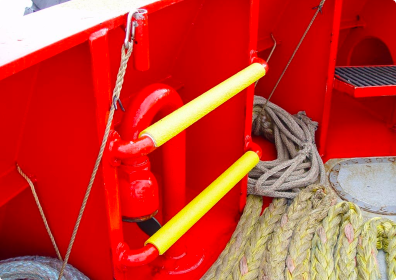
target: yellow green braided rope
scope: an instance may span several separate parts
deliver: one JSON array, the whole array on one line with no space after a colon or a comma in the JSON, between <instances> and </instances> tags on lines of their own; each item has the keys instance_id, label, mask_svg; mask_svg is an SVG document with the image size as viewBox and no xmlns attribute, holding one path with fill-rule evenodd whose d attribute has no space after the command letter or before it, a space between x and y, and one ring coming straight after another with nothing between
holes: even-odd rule
<instances>
[{"instance_id":1,"label":"yellow green braided rope","mask_svg":"<svg viewBox=\"0 0 396 280\"><path fill-rule=\"evenodd\" d=\"M349 208L349 204L347 202L343 202L331 207L326 218L322 222L322 224L317 228L312 242L311 253L311 280L323 280L327 279L336 280L335 276L333 273L335 267L334 256L334 251L337 240L339 234L339 230L343 214L347 212Z\"/></svg>"},{"instance_id":2,"label":"yellow green braided rope","mask_svg":"<svg viewBox=\"0 0 396 280\"><path fill-rule=\"evenodd\" d=\"M386 254L386 259L387 267L388 279L396 279L396 223L392 221L389 221L384 225L385 229L385 237L383 240L383 248Z\"/></svg>"},{"instance_id":3,"label":"yellow green braided rope","mask_svg":"<svg viewBox=\"0 0 396 280\"><path fill-rule=\"evenodd\" d=\"M233 270L233 279L244 279L242 280L258 279L260 263L263 257L263 255L267 242L274 230L274 229L280 221L282 214L284 214L287 206L286 203L286 199L274 199L272 203L266 208L260 218L247 243L245 252L239 262L239 266L235 266Z\"/></svg>"},{"instance_id":4,"label":"yellow green braided rope","mask_svg":"<svg viewBox=\"0 0 396 280\"><path fill-rule=\"evenodd\" d=\"M382 222L387 219L378 218L374 218L364 224L362 230L361 234L359 238L357 249L357 254L356 258L358 270L358 280L373 280L380 279L380 273L377 260L377 256L378 252L377 248L380 244L377 245L377 240L383 239L378 236L378 228ZM382 244L381 240L378 242Z\"/></svg>"},{"instance_id":5,"label":"yellow green braided rope","mask_svg":"<svg viewBox=\"0 0 396 280\"><path fill-rule=\"evenodd\" d=\"M388 279L396 279L396 223L388 219L382 218L374 218L363 224L361 212L358 206L349 202L343 202L331 206L334 201L334 196L328 188L312 185L301 191L288 207L285 199L275 199L260 217L262 202L260 197L248 196L247 205L235 232L229 243L212 268L205 275L203 279L211 279L276 280L283 279L342 280L346 279L373 280L380 279L377 257L378 250L383 249L386 255L387 271ZM282 269L281 273L273 267L277 263Z\"/></svg>"},{"instance_id":6,"label":"yellow green braided rope","mask_svg":"<svg viewBox=\"0 0 396 280\"><path fill-rule=\"evenodd\" d=\"M336 202L335 195L326 188L322 188L317 194L322 193L323 198L318 201L317 205L314 205L313 210L299 222L291 240L286 261L285 278L289 280L296 279L309 279L310 271L310 257L312 242L315 231L321 221L326 217L330 207Z\"/></svg>"},{"instance_id":7,"label":"yellow green braided rope","mask_svg":"<svg viewBox=\"0 0 396 280\"><path fill-rule=\"evenodd\" d=\"M286 211L286 213L282 216L281 221L275 229L271 239L267 242L267 249L264 253L263 261L260 266L260 271L259 278L263 279L284 280L285 263L291 238L294 230L298 222L312 210L313 202L319 198L314 196L318 190L322 190L323 187L312 185L298 193L298 194Z\"/></svg>"},{"instance_id":8,"label":"yellow green braided rope","mask_svg":"<svg viewBox=\"0 0 396 280\"><path fill-rule=\"evenodd\" d=\"M396 223L386 218L373 218L365 223L363 226L361 235L359 237L356 260L357 260L358 274L358 280L372 280L381 279L377 259L378 249L382 249L386 252L387 274L387 278L392 280L396 278Z\"/></svg>"},{"instance_id":9,"label":"yellow green braided rope","mask_svg":"<svg viewBox=\"0 0 396 280\"><path fill-rule=\"evenodd\" d=\"M342 280L346 279L355 280L357 279L357 270L355 258L356 256L358 240L358 236L360 235L363 221L359 207L352 203L348 203L350 207L343 217L341 225L337 244L334 257L335 261L335 269L333 272L335 275L337 280Z\"/></svg>"}]
</instances>

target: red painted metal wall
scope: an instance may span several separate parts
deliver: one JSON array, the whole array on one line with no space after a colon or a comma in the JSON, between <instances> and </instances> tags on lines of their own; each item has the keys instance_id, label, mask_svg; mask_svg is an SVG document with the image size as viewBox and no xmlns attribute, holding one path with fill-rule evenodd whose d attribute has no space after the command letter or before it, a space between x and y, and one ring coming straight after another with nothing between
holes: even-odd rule
<instances>
[{"instance_id":1,"label":"red painted metal wall","mask_svg":"<svg viewBox=\"0 0 396 280\"><path fill-rule=\"evenodd\" d=\"M120 50L124 37L125 15L120 15L60 39L58 43L46 45L28 53L7 50L16 60L0 59L0 111L1 117L0 128L2 132L0 154L0 259L24 255L56 256L27 185L14 169L16 160L26 173L36 179L37 191L62 254L65 253L101 141L111 92L114 85L120 58ZM128 68L121 96L124 106L141 89L150 84L160 82L175 87L185 103L249 65L251 56L257 51L258 56L266 59L273 45L270 34L273 34L278 44L270 61L270 72L256 85L255 94L268 96L312 17L318 0L294 1L287 0L257 1L185 0L181 1L162 1L148 6L149 16L150 70L142 72L134 70L132 60ZM292 113L303 110L321 126L317 134L318 146L325 161L331 158L344 157L394 155L395 96L355 99L341 92L333 91L334 66L339 65L389 63L395 61L396 42L393 33L395 25L396 3L392 0L376 1L372 0L358 1L327 0L290 67L271 100ZM246 182L239 184L181 239L180 244L187 244L188 250L204 261L196 269L174 275L174 264L161 258L152 264L123 271L113 267L114 240L123 237L132 249L141 248L147 237L135 224L121 223L118 216L117 200L106 200L116 185L113 168L106 161L96 179L69 262L93 279L165 279L169 278L198 279L210 266L224 247L237 224L244 201ZM187 130L186 155L187 201L192 199L244 153L245 139L250 133L251 103L254 88L250 87L204 118ZM150 156L153 171L160 185L160 197L163 197L163 165L167 163L160 149ZM275 157L273 145L259 139L266 160ZM117 110L114 123L116 130L122 120L123 113ZM158 218L163 224L162 210L168 202L161 200ZM376 38L383 43L373 42L371 38Z\"/></svg>"},{"instance_id":2,"label":"red painted metal wall","mask_svg":"<svg viewBox=\"0 0 396 280\"><path fill-rule=\"evenodd\" d=\"M2 142L0 173L0 191L9 192L10 188L16 190L0 205L0 259L24 255L43 255L56 257L27 184L15 172L15 162L19 163L25 172L36 179L37 191L61 253L65 253L100 144L111 91L114 85L120 59L120 50L125 34L121 25L126 17L120 17L94 28L82 35L64 39L69 43L48 46L47 54L39 51L30 55L29 60L18 59L3 66L0 84L2 117L1 129L8 135ZM126 105L131 97L145 86L157 82L168 84L176 88L185 103L191 100L250 64L252 41L257 34L249 32L252 22L251 7L256 1L231 0L225 6L223 1L186 0L175 3L162 3L149 6L150 70L143 72L134 70L132 60L128 67L122 92L121 101ZM170 276L175 267L161 268L165 262L159 261L151 265L122 271L112 266L111 236L123 236L131 249L141 248L148 237L134 224L122 223L122 231L117 230L117 226L109 229L105 188L113 189L114 178L104 183L103 174L99 172L92 191L71 256L70 262L92 279L112 279L113 275L118 279L179 278L199 279L224 247L234 229L240 214L240 205L244 200L239 184L180 240L188 245L188 251L196 254L203 262L197 269ZM246 90L187 130L187 201L191 200L243 154L245 147L245 123L250 124L251 110L246 104ZM160 193L164 192L162 184L163 164L167 164L167 159L162 157L161 148L150 156L154 172L160 184ZM116 130L122 119L123 112L117 111L114 123ZM157 218L163 223L162 209L167 206L167 201L162 201ZM110 223L120 224L114 218L110 212ZM47 58L48 52L60 53ZM105 161L102 167L111 171Z\"/></svg>"},{"instance_id":3,"label":"red painted metal wall","mask_svg":"<svg viewBox=\"0 0 396 280\"><path fill-rule=\"evenodd\" d=\"M319 122L319 130L317 134L317 144L324 161L333 158L379 156L390 156L395 154L395 97L373 97L357 99L333 89L334 66L355 65L393 65L395 60L395 39L392 32L395 26L396 3L392 0L376 1L372 0L360 1L327 0L324 5L323 15L319 14L296 56L271 100L292 113L303 110L313 119ZM259 43L258 48L260 57L266 58L273 45L269 36L271 32L277 41L278 45L270 61L271 72L257 84L256 94L268 96L276 82L313 15L311 8L317 6L317 1L262 1L260 8Z\"/></svg>"},{"instance_id":4,"label":"red painted metal wall","mask_svg":"<svg viewBox=\"0 0 396 280\"><path fill-rule=\"evenodd\" d=\"M330 120L330 124L327 143L327 158L342 157L387 156L394 156L396 152L395 142L396 138L395 129L396 120L395 116L396 100L394 96L381 97L355 98L334 90ZM393 65L396 58L396 39L392 34L396 24L395 18L396 10L396 3L391 0L378 1L369 0L365 1L344 1L340 35L340 42L338 50L337 65L341 66L352 65Z\"/></svg>"}]
</instances>

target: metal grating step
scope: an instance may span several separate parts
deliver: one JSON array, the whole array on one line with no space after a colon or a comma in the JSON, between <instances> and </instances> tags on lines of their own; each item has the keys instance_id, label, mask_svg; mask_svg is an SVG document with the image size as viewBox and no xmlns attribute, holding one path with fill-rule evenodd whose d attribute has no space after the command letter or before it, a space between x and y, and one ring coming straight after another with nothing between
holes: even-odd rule
<instances>
[{"instance_id":1,"label":"metal grating step","mask_svg":"<svg viewBox=\"0 0 396 280\"><path fill-rule=\"evenodd\" d=\"M375 66L371 67L337 67L335 71L336 77L358 87L377 86L396 85L396 66Z\"/></svg>"},{"instance_id":2,"label":"metal grating step","mask_svg":"<svg viewBox=\"0 0 396 280\"><path fill-rule=\"evenodd\" d=\"M396 95L396 66L359 66L355 67L336 67L335 72L335 89L346 92L355 97L385 96L389 96Z\"/></svg>"}]
</instances>

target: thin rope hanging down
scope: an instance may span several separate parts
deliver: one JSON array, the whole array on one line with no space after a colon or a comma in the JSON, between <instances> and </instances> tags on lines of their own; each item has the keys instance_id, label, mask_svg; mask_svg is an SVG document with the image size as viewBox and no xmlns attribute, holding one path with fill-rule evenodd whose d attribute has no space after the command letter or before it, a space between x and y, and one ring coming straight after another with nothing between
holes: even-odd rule
<instances>
[{"instance_id":1,"label":"thin rope hanging down","mask_svg":"<svg viewBox=\"0 0 396 280\"><path fill-rule=\"evenodd\" d=\"M320 184L324 185L325 179L325 171L324 166L315 144L315 134L318 124L306 116L305 112L300 112L295 115L291 115L283 109L276 105L259 96L255 96L254 100L253 119L253 126L252 133L255 135L261 135L271 141L275 142L277 153L277 160L266 162L262 161L249 173L248 186L248 193L262 196L277 197L294 198L296 194L301 188L314 183L320 178Z\"/></svg>"},{"instance_id":2,"label":"thin rope hanging down","mask_svg":"<svg viewBox=\"0 0 396 280\"><path fill-rule=\"evenodd\" d=\"M44 212L42 207L35 189L35 187L31 179L26 175L18 164L16 164L17 171L18 171L20 175L24 178L30 187L37 206L45 227L50 239L55 251L57 256L60 261L63 261L60 252L50 228Z\"/></svg>"}]
</instances>

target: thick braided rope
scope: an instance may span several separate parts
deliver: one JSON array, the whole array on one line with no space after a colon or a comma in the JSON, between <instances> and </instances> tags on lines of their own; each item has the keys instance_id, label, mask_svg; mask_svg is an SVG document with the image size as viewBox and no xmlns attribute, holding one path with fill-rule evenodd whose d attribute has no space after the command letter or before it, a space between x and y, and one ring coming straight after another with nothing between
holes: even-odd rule
<instances>
[{"instance_id":1,"label":"thick braided rope","mask_svg":"<svg viewBox=\"0 0 396 280\"><path fill-rule=\"evenodd\" d=\"M382 242L377 242L378 249L382 249L386 252L387 275L388 279L396 279L396 223L390 220L386 220L377 227L378 231L382 237L380 240Z\"/></svg>"},{"instance_id":2,"label":"thick braided rope","mask_svg":"<svg viewBox=\"0 0 396 280\"><path fill-rule=\"evenodd\" d=\"M384 232L384 236L382 244L384 246L382 246L386 254L386 263L388 267L388 279L396 279L396 223L392 221L389 220L385 223L383 223L384 228L385 228Z\"/></svg>"},{"instance_id":3,"label":"thick braided rope","mask_svg":"<svg viewBox=\"0 0 396 280\"><path fill-rule=\"evenodd\" d=\"M317 229L312 241L311 254L311 280L323 280L327 279L334 280L336 275L332 274L335 268L334 257L334 250L338 237L343 214L347 212L350 207L350 203L346 202L342 202L334 206L330 207L327 217L325 217L321 224Z\"/></svg>"},{"instance_id":4,"label":"thick braided rope","mask_svg":"<svg viewBox=\"0 0 396 280\"><path fill-rule=\"evenodd\" d=\"M316 185L311 185L298 194L281 219L281 221L275 229L271 239L267 242L267 249L264 254L262 263L261 261L259 279L280 280L284 279L285 262L287 255L288 249L294 228L298 222L312 210L313 202L316 198L315 197L316 190L321 189Z\"/></svg>"},{"instance_id":5,"label":"thick braided rope","mask_svg":"<svg viewBox=\"0 0 396 280\"><path fill-rule=\"evenodd\" d=\"M257 278L259 274L259 269L267 243L271 235L272 235L277 224L279 224L282 216L286 211L287 205L287 200L282 198L280 199L274 199L272 203L266 208L260 217L253 231L249 237L244 254L242 256L239 261L239 265L235 266L232 273L232 279L252 280Z\"/></svg>"},{"instance_id":6,"label":"thick braided rope","mask_svg":"<svg viewBox=\"0 0 396 280\"><path fill-rule=\"evenodd\" d=\"M335 269L332 274L335 274L337 280L342 280L346 279L353 280L357 279L357 270L355 258L357 251L358 238L361 232L363 220L359 207L352 203L349 204L349 209L344 215L341 224L337 245L335 251L334 257L335 261Z\"/></svg>"},{"instance_id":7,"label":"thick braided rope","mask_svg":"<svg viewBox=\"0 0 396 280\"><path fill-rule=\"evenodd\" d=\"M231 269L235 266L238 260L240 255L243 254L246 243L248 237L252 231L257 220L261 212L262 204L262 198L257 196L249 195L247 201L244 211L236 228L230 240L216 261L201 279L205 280L210 279L225 279L231 273Z\"/></svg>"},{"instance_id":8,"label":"thick braided rope","mask_svg":"<svg viewBox=\"0 0 396 280\"><path fill-rule=\"evenodd\" d=\"M366 222L363 226L362 232L359 238L356 260L357 260L358 278L360 280L374 280L381 279L377 257L378 253L378 249L382 249L386 252L387 274L387 279L396 279L396 223L386 218L380 218L376 217Z\"/></svg>"},{"instance_id":9,"label":"thick braided rope","mask_svg":"<svg viewBox=\"0 0 396 280\"><path fill-rule=\"evenodd\" d=\"M312 195L305 197L306 190L300 192L286 211L286 199L276 199L264 212L262 216L258 218L253 230L245 236L248 241L241 255L234 251L234 256L238 260L231 269L233 273L214 275L210 279L260 279L264 280L277 279L367 279L374 280L379 278L378 266L371 265L376 263L377 249L383 249L386 253L386 260L388 267L388 279L396 279L396 223L387 219L374 219L363 226L359 207L349 202L343 202L330 207L335 200L334 193L323 187L313 185L309 187ZM271 254L271 248L277 246L278 250L285 244L276 241L282 232L279 228L286 225L291 217L287 216L294 207L294 212L301 211L305 213L294 224L291 230L292 240L288 248L289 254L285 260L282 254ZM275 261L281 266L286 267L285 274L280 277L272 271L263 275L259 269L271 269L274 263L270 261ZM304 204L311 204L311 211L303 207L297 210L295 206ZM245 215L252 215L252 211L245 211L240 220L246 220ZM315 235L310 244L310 242L314 231ZM321 226L317 227L322 218ZM311 259L308 253L311 249ZM361 276L367 274L367 270L369 277ZM230 244L235 243L235 238ZM301 203L295 203L299 199Z\"/></svg>"},{"instance_id":10,"label":"thick braided rope","mask_svg":"<svg viewBox=\"0 0 396 280\"><path fill-rule=\"evenodd\" d=\"M320 223L327 215L330 207L335 204L336 198L333 192L328 188L323 187L323 188L317 191L317 193L321 192L323 198L319 200L318 204L313 206L313 210L299 222L291 240L289 251L286 261L285 278L289 280L294 279L309 279L310 271L310 255L313 237L316 229Z\"/></svg>"},{"instance_id":11,"label":"thick braided rope","mask_svg":"<svg viewBox=\"0 0 396 280\"><path fill-rule=\"evenodd\" d=\"M100 148L87 189L76 221L72 234L71 238L65 257L58 279L59 280L61 279L65 268L70 256L71 251L75 240L82 217L94 182L100 163L102 159L103 153L106 146L112 123L115 111L114 102L112 102L102 142ZM120 96L128 61L132 53L133 47L133 42L129 42L129 46L127 50L123 44L121 51L121 61L113 94L112 100L118 100Z\"/></svg>"},{"instance_id":12,"label":"thick braided rope","mask_svg":"<svg viewBox=\"0 0 396 280\"><path fill-rule=\"evenodd\" d=\"M33 183L29 177L24 173L18 164L16 164L16 166L17 170L22 177L26 180L30 187L35 201L42 219L45 227L55 251L57 256L60 261L63 261L59 250L55 240L48 223L42 207L35 189L35 187Z\"/></svg>"},{"instance_id":13,"label":"thick braided rope","mask_svg":"<svg viewBox=\"0 0 396 280\"><path fill-rule=\"evenodd\" d=\"M374 218L364 223L361 234L358 241L356 261L357 261L358 275L358 280L375 280L380 278L380 272L377 260L377 256L378 252L377 247L377 240L381 244L380 238L378 235L378 226L387 219L378 218Z\"/></svg>"}]
</instances>

